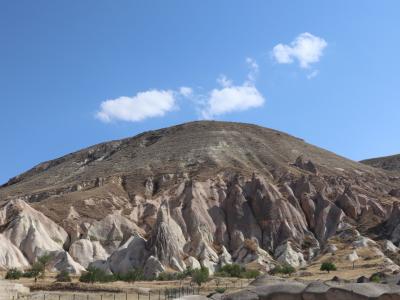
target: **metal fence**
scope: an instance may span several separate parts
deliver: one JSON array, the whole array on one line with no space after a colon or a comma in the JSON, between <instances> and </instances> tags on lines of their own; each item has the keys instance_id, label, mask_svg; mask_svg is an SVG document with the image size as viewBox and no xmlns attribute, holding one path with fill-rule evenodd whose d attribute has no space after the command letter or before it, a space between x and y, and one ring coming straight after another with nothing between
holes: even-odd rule
<instances>
[{"instance_id":1,"label":"metal fence","mask_svg":"<svg viewBox=\"0 0 400 300\"><path fill-rule=\"evenodd\" d=\"M174 299L188 295L196 295L200 294L200 288L192 287L181 287L179 288L172 288L163 290L144 292L142 291L126 293L80 293L60 292L56 292L46 293L40 292L32 293L28 295L21 296L17 298L13 296L11 300L148 300L163 300Z\"/></svg>"},{"instance_id":2,"label":"metal fence","mask_svg":"<svg viewBox=\"0 0 400 300\"><path fill-rule=\"evenodd\" d=\"M184 286L147 291L143 291L139 290L134 292L122 293L103 292L99 291L93 292L85 292L57 291L47 292L41 291L33 292L30 294L22 296L9 298L12 300L167 300L179 298L188 295L208 294L210 292L219 290L226 291L232 291L244 288L249 284L251 280L242 279L235 282L221 282L213 284L208 284L202 287L192 286Z\"/></svg>"}]
</instances>

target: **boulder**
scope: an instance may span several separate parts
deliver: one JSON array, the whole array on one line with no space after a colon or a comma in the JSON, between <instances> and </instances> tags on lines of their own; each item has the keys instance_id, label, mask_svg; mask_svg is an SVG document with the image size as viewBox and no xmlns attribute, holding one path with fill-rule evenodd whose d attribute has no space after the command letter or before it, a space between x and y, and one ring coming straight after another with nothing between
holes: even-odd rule
<instances>
[{"instance_id":1,"label":"boulder","mask_svg":"<svg viewBox=\"0 0 400 300\"><path fill-rule=\"evenodd\" d=\"M195 258L191 256L189 256L185 261L185 263L187 267L187 268L196 269L200 269L201 267L201 265L199 261Z\"/></svg>"},{"instance_id":2,"label":"boulder","mask_svg":"<svg viewBox=\"0 0 400 300\"><path fill-rule=\"evenodd\" d=\"M145 278L146 278L150 279L155 278L161 273L165 271L165 268L157 258L153 256L150 256L147 260L144 266L143 271Z\"/></svg>"},{"instance_id":3,"label":"boulder","mask_svg":"<svg viewBox=\"0 0 400 300\"><path fill-rule=\"evenodd\" d=\"M112 254L108 259L108 264L111 271L116 274L124 274L128 272L133 269L143 268L145 262L150 254L146 248L146 240L139 235L134 235L123 245Z\"/></svg>"},{"instance_id":4,"label":"boulder","mask_svg":"<svg viewBox=\"0 0 400 300\"><path fill-rule=\"evenodd\" d=\"M296 268L306 265L306 262L302 253L296 251L292 248L292 244L289 241L276 248L274 255L277 261L284 264L288 264Z\"/></svg>"},{"instance_id":5,"label":"boulder","mask_svg":"<svg viewBox=\"0 0 400 300\"><path fill-rule=\"evenodd\" d=\"M83 266L83 267L87 268L91 262L99 260L105 260L108 258L108 254L102 246L99 241L93 242L86 239L81 239L74 242L70 247L69 252L73 259Z\"/></svg>"},{"instance_id":6,"label":"boulder","mask_svg":"<svg viewBox=\"0 0 400 300\"><path fill-rule=\"evenodd\" d=\"M67 271L72 274L76 274L78 275L85 271L85 268L74 260L69 254L68 252L61 250L63 251L56 251L48 253L52 256L52 259L49 265L49 269L55 272L63 271Z\"/></svg>"}]
</instances>

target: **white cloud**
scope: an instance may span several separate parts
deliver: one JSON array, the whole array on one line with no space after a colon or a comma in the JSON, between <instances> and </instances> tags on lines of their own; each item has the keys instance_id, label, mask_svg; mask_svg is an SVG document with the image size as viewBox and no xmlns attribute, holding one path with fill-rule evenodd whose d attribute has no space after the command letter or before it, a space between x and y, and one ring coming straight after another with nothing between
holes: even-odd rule
<instances>
[{"instance_id":1,"label":"white cloud","mask_svg":"<svg viewBox=\"0 0 400 300\"><path fill-rule=\"evenodd\" d=\"M263 105L265 101L264 98L254 85L248 84L242 84L244 85L224 87L220 89L213 89L210 93L209 97L206 102L205 108L201 112L203 118L208 119L212 118L216 116L237 111L244 111L253 108L259 107Z\"/></svg>"},{"instance_id":2,"label":"white cloud","mask_svg":"<svg viewBox=\"0 0 400 300\"><path fill-rule=\"evenodd\" d=\"M259 107L263 105L265 101L263 95L259 92L254 83L259 67L255 60L247 57L246 62L250 66L250 71L245 82L241 85L233 85L233 82L224 75L219 76L217 81L222 87L211 90L202 103L201 114L203 118L208 119L227 113L243 111L253 108Z\"/></svg>"},{"instance_id":3,"label":"white cloud","mask_svg":"<svg viewBox=\"0 0 400 300\"><path fill-rule=\"evenodd\" d=\"M161 117L169 112L178 108L178 100L184 98L191 100L185 103L193 103L199 111L202 118L209 119L227 113L243 111L262 106L265 101L264 97L255 86L255 82L259 69L257 62L251 58L245 58L250 70L244 83L240 85L234 85L232 81L222 74L216 79L221 88L216 88L206 93L196 93L191 87L183 86L176 90L159 90L155 89L137 93L135 96L129 97L124 96L114 99L107 100L102 102L99 110L96 114L96 118L104 122L120 121L135 122L154 117Z\"/></svg>"},{"instance_id":4,"label":"white cloud","mask_svg":"<svg viewBox=\"0 0 400 300\"><path fill-rule=\"evenodd\" d=\"M280 44L277 45L273 48L272 53L273 56L276 61L281 64L288 64L293 63L296 58L299 63L301 68L309 68L310 65L318 62L323 54L324 49L328 46L327 42L322 38L318 37L307 32L299 35L290 45Z\"/></svg>"},{"instance_id":5,"label":"white cloud","mask_svg":"<svg viewBox=\"0 0 400 300\"><path fill-rule=\"evenodd\" d=\"M182 87L180 87L179 92L182 96L187 97L188 97L192 96L193 92L192 88L184 86Z\"/></svg>"},{"instance_id":6,"label":"white cloud","mask_svg":"<svg viewBox=\"0 0 400 300\"><path fill-rule=\"evenodd\" d=\"M148 90L150 91L140 92L132 97L121 97L111 100L107 100L101 103L100 111L96 115L97 118L104 122L119 121L127 121L132 122L141 121L148 118L155 117L160 117L173 110L176 108L176 93L169 90Z\"/></svg>"}]
</instances>

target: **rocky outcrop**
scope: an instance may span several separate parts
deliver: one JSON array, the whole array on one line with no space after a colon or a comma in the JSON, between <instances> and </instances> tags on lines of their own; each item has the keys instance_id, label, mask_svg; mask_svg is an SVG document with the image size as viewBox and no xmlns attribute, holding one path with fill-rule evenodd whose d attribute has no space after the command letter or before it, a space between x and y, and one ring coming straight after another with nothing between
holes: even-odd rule
<instances>
[{"instance_id":1,"label":"rocky outcrop","mask_svg":"<svg viewBox=\"0 0 400 300\"><path fill-rule=\"evenodd\" d=\"M122 274L126 273L134 269L143 269L144 264L149 256L149 253L146 249L146 240L142 237L138 235L134 235L123 245L111 255L107 261L110 269L113 273L117 273Z\"/></svg>"},{"instance_id":2,"label":"rocky outcrop","mask_svg":"<svg viewBox=\"0 0 400 300\"><path fill-rule=\"evenodd\" d=\"M100 260L106 260L109 256L105 249L104 249L99 241L95 241L93 242L89 240L85 239L81 239L76 241L71 245L69 249L69 253L75 261L84 267L87 268L92 262Z\"/></svg>"},{"instance_id":3,"label":"rocky outcrop","mask_svg":"<svg viewBox=\"0 0 400 300\"><path fill-rule=\"evenodd\" d=\"M25 269L29 267L30 265L26 258L24 256L17 247L8 240L4 235L0 234L0 270L6 270L12 268Z\"/></svg>"},{"instance_id":4,"label":"rocky outcrop","mask_svg":"<svg viewBox=\"0 0 400 300\"><path fill-rule=\"evenodd\" d=\"M275 256L277 261L281 263L290 265L296 268L301 267L306 265L306 260L305 262L304 255L300 252L298 252L293 249L291 243L287 242L278 247L275 251Z\"/></svg>"},{"instance_id":5,"label":"rocky outcrop","mask_svg":"<svg viewBox=\"0 0 400 300\"><path fill-rule=\"evenodd\" d=\"M255 300L267 299L271 300L288 299L298 300L303 299L323 299L327 300L344 299L352 300L365 299L376 299L380 300L389 299L396 299L400 297L400 286L369 283L351 283L343 284L332 281L328 282L312 282L307 284L293 281L288 281L272 280L268 278L265 285L260 284L259 279L256 286L251 285L245 290L223 296L225 300L240 300L244 299Z\"/></svg>"},{"instance_id":6,"label":"rocky outcrop","mask_svg":"<svg viewBox=\"0 0 400 300\"><path fill-rule=\"evenodd\" d=\"M123 273L135 268L145 269L150 277L163 270L183 271L187 267L197 268L204 265L213 273L225 264L232 263L267 271L279 263L289 263L299 268L311 262L337 238L342 240L346 230L359 233L360 240L350 238L347 243L356 247L370 247L376 255L384 256L380 246L364 240L373 232L380 238L389 238L396 246L400 242L399 209L393 203L397 199L393 191L400 187L400 176L348 160L283 133L253 125L215 122L195 122L142 134L128 139L97 145L42 164L16 177L0 188L0 235L6 240L0 247L0 259L6 268L14 264L22 268L34 262L37 257L47 252L56 254L58 261L54 266L80 272L89 266L95 266L110 272Z\"/></svg>"}]
</instances>

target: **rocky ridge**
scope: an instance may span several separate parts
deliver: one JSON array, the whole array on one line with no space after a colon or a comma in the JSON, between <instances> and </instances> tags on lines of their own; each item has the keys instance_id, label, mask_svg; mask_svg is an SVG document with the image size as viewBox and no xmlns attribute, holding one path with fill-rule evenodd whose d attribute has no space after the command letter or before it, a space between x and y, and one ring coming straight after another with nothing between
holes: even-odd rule
<instances>
[{"instance_id":1,"label":"rocky ridge","mask_svg":"<svg viewBox=\"0 0 400 300\"><path fill-rule=\"evenodd\" d=\"M400 187L400 174L378 169L343 158L284 133L252 125L206 121L190 123L145 133L132 138L97 145L39 165L12 179L0 188L0 240L0 267L4 269L13 267L26 268L41 254L48 252L53 253L52 269L80 273L90 265L116 273L124 273L133 268L142 268L149 277L165 270L183 271L186 267L207 266L212 273L224 264L233 262L267 271L279 263L288 263L297 267L304 267L334 247L338 240L345 241L349 232L353 239L345 245L354 248L354 243L368 244L368 240L378 239L386 242L373 246L386 258L386 245L396 247L400 243L399 195L393 192ZM392 261L391 268L396 270L396 263ZM358 255L356 247L352 256Z\"/></svg>"}]
</instances>

